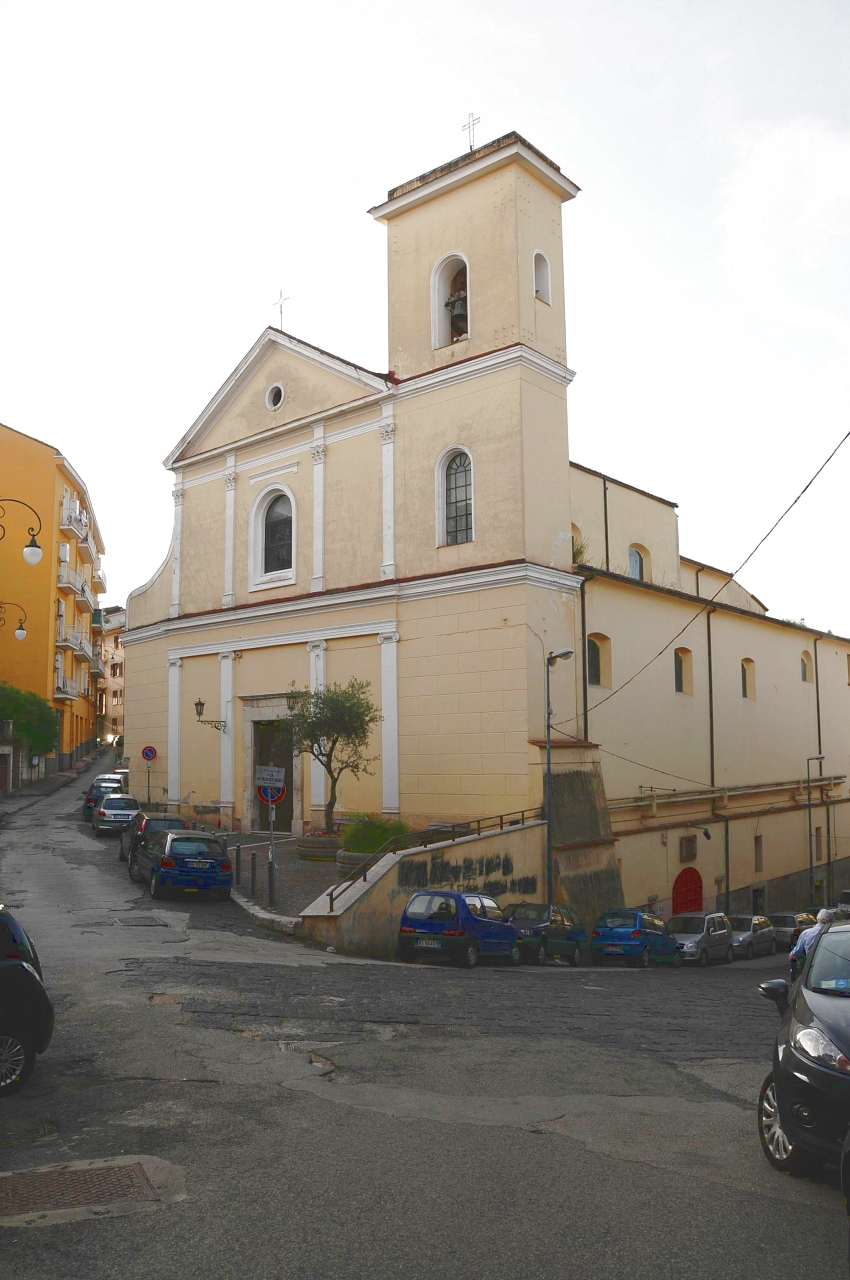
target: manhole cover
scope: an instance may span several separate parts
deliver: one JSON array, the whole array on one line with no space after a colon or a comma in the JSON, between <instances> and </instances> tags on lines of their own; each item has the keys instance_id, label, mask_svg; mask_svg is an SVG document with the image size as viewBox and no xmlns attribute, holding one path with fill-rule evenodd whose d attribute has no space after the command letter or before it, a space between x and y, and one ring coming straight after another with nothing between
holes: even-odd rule
<instances>
[{"instance_id":1,"label":"manhole cover","mask_svg":"<svg viewBox=\"0 0 850 1280\"><path fill-rule=\"evenodd\" d=\"M0 1177L0 1219L14 1215L106 1205L125 1200L150 1201L158 1199L140 1164L109 1166L92 1169L55 1169L16 1173Z\"/></svg>"},{"instance_id":2,"label":"manhole cover","mask_svg":"<svg viewBox=\"0 0 850 1280\"><path fill-rule=\"evenodd\" d=\"M135 915L125 915L115 917L116 921L121 925L125 927L168 927L166 923L148 914L137 914Z\"/></svg>"}]
</instances>

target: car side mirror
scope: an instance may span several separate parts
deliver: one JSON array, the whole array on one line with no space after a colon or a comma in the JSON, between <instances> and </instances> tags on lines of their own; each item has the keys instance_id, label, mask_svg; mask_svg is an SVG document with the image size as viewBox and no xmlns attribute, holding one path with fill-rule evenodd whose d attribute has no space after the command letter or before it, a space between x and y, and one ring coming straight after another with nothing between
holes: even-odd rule
<instances>
[{"instance_id":1,"label":"car side mirror","mask_svg":"<svg viewBox=\"0 0 850 1280\"><path fill-rule=\"evenodd\" d=\"M789 1005L789 983L783 979L773 979L759 985L759 992L765 998L775 1003L780 1016L784 1015Z\"/></svg>"}]
</instances>

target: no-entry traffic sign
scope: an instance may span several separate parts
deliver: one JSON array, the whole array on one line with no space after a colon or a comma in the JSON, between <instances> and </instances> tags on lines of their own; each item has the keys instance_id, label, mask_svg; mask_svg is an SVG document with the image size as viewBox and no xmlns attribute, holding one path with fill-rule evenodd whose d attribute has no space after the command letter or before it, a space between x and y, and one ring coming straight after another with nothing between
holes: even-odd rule
<instances>
[{"instance_id":1,"label":"no-entry traffic sign","mask_svg":"<svg viewBox=\"0 0 850 1280\"><path fill-rule=\"evenodd\" d=\"M150 762L155 759L157 754L156 750L153 746L149 745L142 748L142 756L146 761Z\"/></svg>"},{"instance_id":2,"label":"no-entry traffic sign","mask_svg":"<svg viewBox=\"0 0 850 1280\"><path fill-rule=\"evenodd\" d=\"M278 787L268 786L257 786L257 793L261 801L271 805L275 805L281 802L284 798L286 794L286 787L283 785Z\"/></svg>"}]
</instances>

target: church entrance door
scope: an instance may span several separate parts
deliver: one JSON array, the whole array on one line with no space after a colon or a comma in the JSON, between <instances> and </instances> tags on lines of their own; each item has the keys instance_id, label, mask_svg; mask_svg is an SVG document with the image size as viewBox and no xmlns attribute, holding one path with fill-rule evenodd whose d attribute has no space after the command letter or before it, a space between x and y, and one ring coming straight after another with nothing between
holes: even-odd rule
<instances>
[{"instance_id":1,"label":"church entrance door","mask_svg":"<svg viewBox=\"0 0 850 1280\"><path fill-rule=\"evenodd\" d=\"M698 871L692 867L687 867L681 871L674 881L672 892L672 913L676 915L703 911L703 886L702 879Z\"/></svg>"},{"instance_id":2,"label":"church entrance door","mask_svg":"<svg viewBox=\"0 0 850 1280\"><path fill-rule=\"evenodd\" d=\"M283 719L268 721L257 721L253 722L254 742L253 760L255 766L272 766L285 769L287 794L278 805L272 807L274 830L278 833L290 833L292 829L294 784L293 775L293 750L288 721ZM254 789L254 810L252 830L269 830L269 806L260 802Z\"/></svg>"}]
</instances>

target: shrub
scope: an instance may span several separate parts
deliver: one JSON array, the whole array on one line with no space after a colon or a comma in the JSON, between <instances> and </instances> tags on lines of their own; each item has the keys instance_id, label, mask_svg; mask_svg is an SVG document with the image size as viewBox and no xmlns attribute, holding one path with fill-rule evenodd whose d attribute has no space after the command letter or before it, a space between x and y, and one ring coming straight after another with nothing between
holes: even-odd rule
<instances>
[{"instance_id":1,"label":"shrub","mask_svg":"<svg viewBox=\"0 0 850 1280\"><path fill-rule=\"evenodd\" d=\"M362 854L366 856L375 852L392 837L405 834L409 829L405 823L399 820L389 821L366 814L356 814L341 832L341 847L348 852Z\"/></svg>"}]
</instances>

